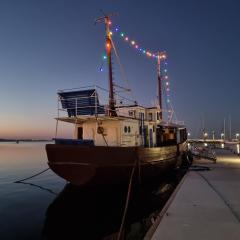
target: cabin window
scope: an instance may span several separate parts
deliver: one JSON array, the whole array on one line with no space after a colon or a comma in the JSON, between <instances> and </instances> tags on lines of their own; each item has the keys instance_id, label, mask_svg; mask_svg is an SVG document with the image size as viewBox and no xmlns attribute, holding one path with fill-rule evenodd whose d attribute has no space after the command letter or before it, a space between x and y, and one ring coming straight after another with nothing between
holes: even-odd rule
<instances>
[{"instance_id":1,"label":"cabin window","mask_svg":"<svg viewBox=\"0 0 240 240\"><path fill-rule=\"evenodd\" d=\"M153 132L155 132L155 126L153 126Z\"/></svg>"},{"instance_id":2,"label":"cabin window","mask_svg":"<svg viewBox=\"0 0 240 240\"><path fill-rule=\"evenodd\" d=\"M131 131L131 127L129 125L128 127L128 133L132 132Z\"/></svg>"},{"instance_id":3,"label":"cabin window","mask_svg":"<svg viewBox=\"0 0 240 240\"><path fill-rule=\"evenodd\" d=\"M124 126L124 132L127 133L128 131L128 130L127 126Z\"/></svg>"},{"instance_id":4,"label":"cabin window","mask_svg":"<svg viewBox=\"0 0 240 240\"><path fill-rule=\"evenodd\" d=\"M161 113L157 112L157 120L160 120L160 114Z\"/></svg>"},{"instance_id":5,"label":"cabin window","mask_svg":"<svg viewBox=\"0 0 240 240\"><path fill-rule=\"evenodd\" d=\"M129 116L134 117L135 117L135 111L134 110L130 110L129 112Z\"/></svg>"},{"instance_id":6,"label":"cabin window","mask_svg":"<svg viewBox=\"0 0 240 240\"><path fill-rule=\"evenodd\" d=\"M149 115L149 121L153 121L153 114L151 113L149 113L148 117Z\"/></svg>"}]
</instances>

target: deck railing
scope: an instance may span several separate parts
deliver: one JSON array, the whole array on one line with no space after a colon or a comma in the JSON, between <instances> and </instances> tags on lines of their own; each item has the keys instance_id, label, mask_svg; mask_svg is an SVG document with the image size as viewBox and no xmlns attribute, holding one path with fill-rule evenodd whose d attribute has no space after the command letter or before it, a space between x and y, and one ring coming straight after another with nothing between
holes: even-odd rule
<instances>
[{"instance_id":1,"label":"deck railing","mask_svg":"<svg viewBox=\"0 0 240 240\"><path fill-rule=\"evenodd\" d=\"M87 86L85 87L60 90L58 90L58 117L66 117L66 112L69 117L73 117L85 115L86 116L91 115L100 116L108 115L111 110L111 112L115 111L117 116L127 117L140 120L141 121L151 121L145 107L137 106L137 102L125 96L120 95L117 93L114 94L115 110L109 109L109 91L99 86ZM158 121L156 112L151 115L153 121ZM171 121L171 123L182 125L185 124L182 122L175 122ZM162 109L163 112L170 111L168 110ZM129 113L132 112L132 114Z\"/></svg>"},{"instance_id":2,"label":"deck railing","mask_svg":"<svg viewBox=\"0 0 240 240\"><path fill-rule=\"evenodd\" d=\"M109 111L115 111L119 117L120 110L122 107L137 104L134 101L118 94L115 94L115 110L109 109L108 100L108 91L102 87L96 86L86 86L88 87L78 88L66 89L58 91L58 116L60 116L60 112L67 113L69 117L74 117L82 115L108 115ZM124 115L124 112L121 112L121 116L126 115L124 116L129 116L128 113Z\"/></svg>"}]
</instances>

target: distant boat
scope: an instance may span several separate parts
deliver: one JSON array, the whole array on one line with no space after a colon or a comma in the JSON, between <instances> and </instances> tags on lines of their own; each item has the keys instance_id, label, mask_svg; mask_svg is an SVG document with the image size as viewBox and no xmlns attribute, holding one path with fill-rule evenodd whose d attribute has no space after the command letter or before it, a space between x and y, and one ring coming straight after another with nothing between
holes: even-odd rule
<instances>
[{"instance_id":1,"label":"distant boat","mask_svg":"<svg viewBox=\"0 0 240 240\"><path fill-rule=\"evenodd\" d=\"M48 163L51 169L58 175L74 185L98 185L121 184L128 182L132 171L135 168L137 179L146 182L181 165L182 160L187 151L187 132L185 126L163 121L162 106L162 100L160 66L160 60L165 55L159 55L158 60L158 86L159 101L157 106L149 108L141 106L136 103L124 105L122 101L117 102L116 95L112 78L112 66L111 57L112 41L108 24L110 20L108 16L105 16L106 30L106 45L109 73L108 105L100 105L99 92L103 89L98 87L84 89L64 90L58 92L59 101L62 106L61 110L66 112L67 116L57 118L57 122L61 121L73 124L75 126L74 139L55 139L55 144L46 144L46 150L48 159Z\"/></svg>"}]
</instances>

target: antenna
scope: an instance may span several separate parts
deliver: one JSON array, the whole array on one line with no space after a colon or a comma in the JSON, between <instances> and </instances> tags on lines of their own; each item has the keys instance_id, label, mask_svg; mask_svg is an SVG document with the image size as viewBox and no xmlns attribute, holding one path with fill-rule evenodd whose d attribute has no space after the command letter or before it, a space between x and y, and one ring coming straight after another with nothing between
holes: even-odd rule
<instances>
[{"instance_id":1,"label":"antenna","mask_svg":"<svg viewBox=\"0 0 240 240\"><path fill-rule=\"evenodd\" d=\"M106 14L106 12L105 14L101 8L100 12L104 15L103 16L96 19L95 19L94 23L95 25L99 23L105 22L106 17L107 18L110 19L110 17L118 15L118 13L114 12Z\"/></svg>"},{"instance_id":2,"label":"antenna","mask_svg":"<svg viewBox=\"0 0 240 240\"><path fill-rule=\"evenodd\" d=\"M106 37L106 41L105 45L107 54L108 70L109 74L108 73L109 83L109 108L108 115L111 116L117 116L115 109L114 88L113 83L112 64L112 54L111 56L112 43L110 29L111 21L110 17L116 15L116 13L112 13L106 14L101 10L100 10L103 14L103 16L96 19L94 23L95 23L95 25L99 23L104 23L105 25Z\"/></svg>"},{"instance_id":3,"label":"antenna","mask_svg":"<svg viewBox=\"0 0 240 240\"><path fill-rule=\"evenodd\" d=\"M226 119L224 117L224 140L225 142L226 130L226 125L225 127L226 123Z\"/></svg>"},{"instance_id":4,"label":"antenna","mask_svg":"<svg viewBox=\"0 0 240 240\"><path fill-rule=\"evenodd\" d=\"M232 127L231 124L232 126L231 119L231 115L229 115L229 141L233 140L232 139Z\"/></svg>"}]
</instances>

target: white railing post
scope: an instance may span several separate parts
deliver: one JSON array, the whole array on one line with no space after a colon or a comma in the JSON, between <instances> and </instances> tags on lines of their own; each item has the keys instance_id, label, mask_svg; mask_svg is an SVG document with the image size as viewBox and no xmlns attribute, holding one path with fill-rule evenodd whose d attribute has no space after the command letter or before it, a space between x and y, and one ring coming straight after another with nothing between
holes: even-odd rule
<instances>
[{"instance_id":1,"label":"white railing post","mask_svg":"<svg viewBox=\"0 0 240 240\"><path fill-rule=\"evenodd\" d=\"M97 94L96 85L95 88L95 114L97 117Z\"/></svg>"},{"instance_id":2,"label":"white railing post","mask_svg":"<svg viewBox=\"0 0 240 240\"><path fill-rule=\"evenodd\" d=\"M77 99L76 97L75 102L76 107L75 112L75 117L77 117Z\"/></svg>"}]
</instances>

